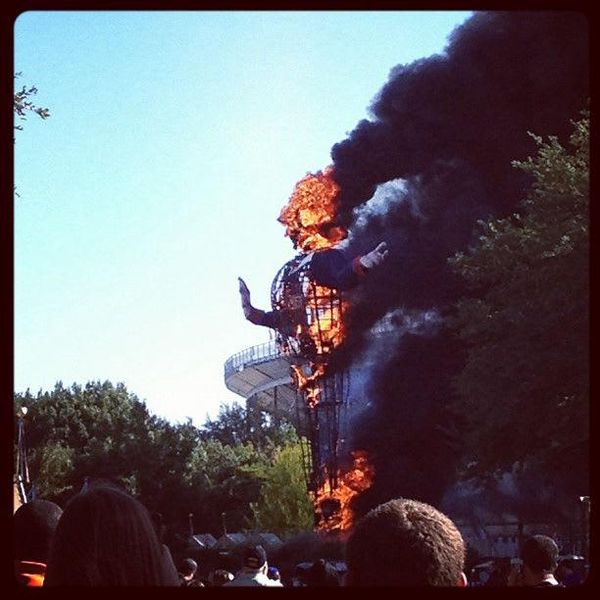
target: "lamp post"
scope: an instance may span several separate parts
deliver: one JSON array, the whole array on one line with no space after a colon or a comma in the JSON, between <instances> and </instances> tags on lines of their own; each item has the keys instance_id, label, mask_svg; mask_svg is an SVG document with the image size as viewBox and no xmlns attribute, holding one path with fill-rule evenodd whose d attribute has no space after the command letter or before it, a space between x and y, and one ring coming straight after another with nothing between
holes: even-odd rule
<instances>
[{"instance_id":1,"label":"lamp post","mask_svg":"<svg viewBox=\"0 0 600 600\"><path fill-rule=\"evenodd\" d=\"M23 503L27 503L28 499L25 485L29 485L30 481L27 460L27 456L25 438L25 429L24 418L28 411L27 406L22 406L17 413L18 422L17 423L17 453L16 476L16 480L19 490L19 494Z\"/></svg>"},{"instance_id":2,"label":"lamp post","mask_svg":"<svg viewBox=\"0 0 600 600\"><path fill-rule=\"evenodd\" d=\"M189 535L190 539L194 534L193 513L189 513L188 515L189 531Z\"/></svg>"},{"instance_id":3,"label":"lamp post","mask_svg":"<svg viewBox=\"0 0 600 600\"><path fill-rule=\"evenodd\" d=\"M583 507L583 553L585 560L589 563L590 535L590 496L580 496L579 499Z\"/></svg>"}]
</instances>

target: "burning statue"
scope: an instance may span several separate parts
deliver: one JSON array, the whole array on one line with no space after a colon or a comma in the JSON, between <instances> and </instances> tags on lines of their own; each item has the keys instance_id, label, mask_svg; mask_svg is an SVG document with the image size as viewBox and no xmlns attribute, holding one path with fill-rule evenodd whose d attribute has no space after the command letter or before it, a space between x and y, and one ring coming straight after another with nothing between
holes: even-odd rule
<instances>
[{"instance_id":1,"label":"burning statue","mask_svg":"<svg viewBox=\"0 0 600 600\"><path fill-rule=\"evenodd\" d=\"M344 340L344 314L349 304L342 293L355 286L373 269L383 263L389 252L384 241L367 254L349 259L337 245L347 237L347 231L335 223L340 188L333 179L331 168L313 175L309 174L298 183L288 203L282 210L278 220L286 227L286 234L301 252L281 268L275 277L271 289L271 311L264 311L252 306L249 289L243 279L239 277L239 289L244 315L250 322L274 329L280 352L290 358L292 378L297 388L304 394L307 419L310 431L309 489L315 500L316 516L322 521L330 521L333 514L334 527L343 528L348 525L348 518L343 515L344 502L369 485L371 472L364 454L353 457L354 465L344 476L340 471L338 462L340 410L345 400L339 377L330 377L327 371L329 356ZM362 488L347 486L352 482L361 482ZM360 471L370 476L363 478L355 476Z\"/></svg>"},{"instance_id":2,"label":"burning statue","mask_svg":"<svg viewBox=\"0 0 600 600\"><path fill-rule=\"evenodd\" d=\"M290 344L308 358L317 361L339 344L342 338L342 317L344 306L341 300L341 292L352 288L371 270L383 262L389 251L385 242L381 242L376 248L367 254L349 260L336 245L347 237L347 231L335 223L340 188L332 177L330 168L315 175L309 174L297 184L288 204L283 208L278 220L286 227L286 234L301 253L282 267L274 279L271 291L272 311L265 311L252 307L249 290L243 279L239 277L239 288L245 317L252 323L272 328L278 332L281 342ZM292 340L297 340L301 346L297 347Z\"/></svg>"}]
</instances>

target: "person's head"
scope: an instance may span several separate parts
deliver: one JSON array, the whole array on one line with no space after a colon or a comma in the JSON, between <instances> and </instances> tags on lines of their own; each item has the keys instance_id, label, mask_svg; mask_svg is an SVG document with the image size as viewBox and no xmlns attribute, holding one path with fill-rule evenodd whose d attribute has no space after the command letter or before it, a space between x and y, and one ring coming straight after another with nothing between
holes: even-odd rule
<instances>
[{"instance_id":1,"label":"person's head","mask_svg":"<svg viewBox=\"0 0 600 600\"><path fill-rule=\"evenodd\" d=\"M465 561L465 543L455 524L445 515L430 505L414 500L398 498L377 506L358 521L346 544L346 561L347 565L346 586L465 586L467 581L463 572Z\"/></svg>"},{"instance_id":2,"label":"person's head","mask_svg":"<svg viewBox=\"0 0 600 600\"><path fill-rule=\"evenodd\" d=\"M185 558L180 563L178 571L184 578L189 579L193 578L196 573L198 566L196 562L191 558Z\"/></svg>"},{"instance_id":3,"label":"person's head","mask_svg":"<svg viewBox=\"0 0 600 600\"><path fill-rule=\"evenodd\" d=\"M162 546L158 540L152 521L145 507L125 491L109 484L100 484L87 487L69 501L59 522L51 548L48 563L45 585L50 586L80 585L84 586L177 585L176 576L173 582L164 563Z\"/></svg>"},{"instance_id":4,"label":"person's head","mask_svg":"<svg viewBox=\"0 0 600 600\"><path fill-rule=\"evenodd\" d=\"M21 505L13 515L14 531L14 545L15 559L41 562L46 564L48 557L51 541L55 533L62 511L58 505L52 502L40 499L31 501Z\"/></svg>"},{"instance_id":5,"label":"person's head","mask_svg":"<svg viewBox=\"0 0 600 600\"><path fill-rule=\"evenodd\" d=\"M540 577L552 574L556 568L558 563L559 551L558 546L552 538L544 535L533 535L524 541L520 554L523 564L522 575L523 573L523 582L525 585L537 583Z\"/></svg>"},{"instance_id":6,"label":"person's head","mask_svg":"<svg viewBox=\"0 0 600 600\"><path fill-rule=\"evenodd\" d=\"M268 569L266 553L262 545L253 545L245 547L243 554L243 569L251 571L262 571L265 575Z\"/></svg>"},{"instance_id":7,"label":"person's head","mask_svg":"<svg viewBox=\"0 0 600 600\"><path fill-rule=\"evenodd\" d=\"M230 572L224 569L217 569L209 575L209 583L213 586L217 587L222 585L234 579L234 575Z\"/></svg>"},{"instance_id":8,"label":"person's head","mask_svg":"<svg viewBox=\"0 0 600 600\"><path fill-rule=\"evenodd\" d=\"M340 585L340 578L334 566L324 559L316 560L307 571L305 577L306 584L310 587L336 587Z\"/></svg>"}]
</instances>

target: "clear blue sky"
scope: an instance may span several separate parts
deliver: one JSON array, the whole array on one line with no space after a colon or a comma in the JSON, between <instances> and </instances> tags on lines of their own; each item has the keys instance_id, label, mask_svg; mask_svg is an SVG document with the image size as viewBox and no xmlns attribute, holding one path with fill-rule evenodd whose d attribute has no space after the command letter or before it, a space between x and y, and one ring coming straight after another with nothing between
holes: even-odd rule
<instances>
[{"instance_id":1,"label":"clear blue sky","mask_svg":"<svg viewBox=\"0 0 600 600\"><path fill-rule=\"evenodd\" d=\"M223 362L237 351L269 340L269 330L246 323L240 308L236 276L246 278L254 304L268 309L270 285L276 271L296 253L276 218L300 178L330 164L330 149L368 115L368 106L394 66L444 51L449 33L470 16L470 12L33 12L21 14L15 25L15 70L23 73L16 85L37 86L36 104L51 109L48 121L31 115L15 137L15 182L19 196L15 201L15 390L50 390L59 379L66 385L94 380L121 382L146 402L150 412L178 423L190 416L196 426L217 415L220 404L242 399L224 388Z\"/></svg>"}]
</instances>

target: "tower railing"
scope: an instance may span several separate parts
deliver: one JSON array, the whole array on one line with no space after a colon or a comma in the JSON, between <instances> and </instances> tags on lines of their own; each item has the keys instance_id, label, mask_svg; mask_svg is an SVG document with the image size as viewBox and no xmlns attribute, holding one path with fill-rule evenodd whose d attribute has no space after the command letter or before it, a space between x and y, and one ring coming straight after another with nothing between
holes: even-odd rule
<instances>
[{"instance_id":1,"label":"tower railing","mask_svg":"<svg viewBox=\"0 0 600 600\"><path fill-rule=\"evenodd\" d=\"M268 342L247 348L231 356L224 364L224 374L226 378L234 373L252 365L268 360L277 358L283 356L280 352L274 339Z\"/></svg>"}]
</instances>

